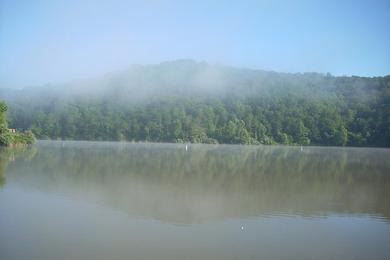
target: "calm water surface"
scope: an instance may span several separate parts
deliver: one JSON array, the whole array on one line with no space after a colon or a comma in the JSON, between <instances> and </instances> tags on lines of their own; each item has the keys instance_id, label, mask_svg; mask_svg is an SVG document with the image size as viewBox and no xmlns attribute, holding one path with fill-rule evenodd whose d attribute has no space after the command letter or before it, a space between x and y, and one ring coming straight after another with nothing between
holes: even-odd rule
<instances>
[{"instance_id":1,"label":"calm water surface","mask_svg":"<svg viewBox=\"0 0 390 260\"><path fill-rule=\"evenodd\" d=\"M290 147L203 145L189 145L186 152L185 145L163 144L137 144L82 142L42 142L31 149L20 151L6 149L0 150L0 260L15 259L179 259L390 259L390 149L327 148L321 147Z\"/></svg>"}]
</instances>

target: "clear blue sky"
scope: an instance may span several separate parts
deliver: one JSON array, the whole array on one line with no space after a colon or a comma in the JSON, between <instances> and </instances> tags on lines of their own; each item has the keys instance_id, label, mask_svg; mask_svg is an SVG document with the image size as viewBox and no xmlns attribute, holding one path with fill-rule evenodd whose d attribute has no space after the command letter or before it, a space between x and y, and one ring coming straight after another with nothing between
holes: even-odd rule
<instances>
[{"instance_id":1,"label":"clear blue sky","mask_svg":"<svg viewBox=\"0 0 390 260\"><path fill-rule=\"evenodd\" d=\"M319 1L274 1L270 0L248 1L160 1L156 0L132 1L109 0L105 1L71 0L0 0L0 87L15 87L65 81L86 77L92 77L106 72L124 69L134 63L149 64L169 60L184 58L243 67L288 72L304 72L308 71L327 72L337 75L357 75L370 76L390 74L390 0L352 1L335 0Z\"/></svg>"}]
</instances>

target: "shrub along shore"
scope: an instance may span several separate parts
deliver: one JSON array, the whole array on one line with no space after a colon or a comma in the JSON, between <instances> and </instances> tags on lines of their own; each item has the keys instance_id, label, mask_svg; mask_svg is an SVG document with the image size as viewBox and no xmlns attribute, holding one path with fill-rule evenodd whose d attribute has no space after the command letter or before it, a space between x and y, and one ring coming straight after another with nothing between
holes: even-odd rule
<instances>
[{"instance_id":1,"label":"shrub along shore","mask_svg":"<svg viewBox=\"0 0 390 260\"><path fill-rule=\"evenodd\" d=\"M14 129L9 129L8 126L6 113L7 111L7 106L4 102L0 102L0 146L7 146L11 147L20 146L24 146L33 144L35 142L35 138L34 134L30 131L18 132Z\"/></svg>"}]
</instances>

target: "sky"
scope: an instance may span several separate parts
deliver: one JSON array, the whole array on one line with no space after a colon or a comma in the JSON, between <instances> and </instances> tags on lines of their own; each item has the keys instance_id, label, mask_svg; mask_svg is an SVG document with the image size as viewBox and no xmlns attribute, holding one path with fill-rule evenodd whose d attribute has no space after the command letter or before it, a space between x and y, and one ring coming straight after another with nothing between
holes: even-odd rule
<instances>
[{"instance_id":1,"label":"sky","mask_svg":"<svg viewBox=\"0 0 390 260\"><path fill-rule=\"evenodd\" d=\"M171 1L147 0L141 1L99 0L0 0L0 87L21 87L68 81L84 78L95 77L102 74L128 68L131 64L150 64L179 59L192 59L213 64L223 64L232 66L283 72L329 72L334 75L382 76L390 73L390 0L350 1L337 0L317 1L281 1L275 0L241 1Z\"/></svg>"}]
</instances>

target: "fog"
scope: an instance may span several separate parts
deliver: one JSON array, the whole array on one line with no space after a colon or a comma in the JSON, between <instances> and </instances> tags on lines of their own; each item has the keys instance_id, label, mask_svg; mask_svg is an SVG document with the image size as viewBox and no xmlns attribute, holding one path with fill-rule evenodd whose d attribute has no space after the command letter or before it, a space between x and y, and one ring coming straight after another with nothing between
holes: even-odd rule
<instances>
[{"instance_id":1,"label":"fog","mask_svg":"<svg viewBox=\"0 0 390 260\"><path fill-rule=\"evenodd\" d=\"M324 2L246 1L242 3L225 3L162 1L148 1L140 3L119 0L92 2L88 1L46 2L32 3L8 1L1 1L0 40L0 100L5 101L8 107L9 127L22 130L31 129L39 139L58 139L213 143L270 144L372 145L388 147L388 95L390 59L387 43L389 39L389 4L384 1L360 3L328 1Z\"/></svg>"},{"instance_id":2,"label":"fog","mask_svg":"<svg viewBox=\"0 0 390 260\"><path fill-rule=\"evenodd\" d=\"M273 95L275 91L280 92L293 90L297 93L301 90L306 92L310 91L312 95L322 98L329 96L329 92L335 88L334 77L319 73L282 73L233 67L219 64L211 64L204 61L197 61L189 59L183 59L148 65L133 65L124 70L108 73L97 77L54 84L48 84L22 88L17 90L7 89L0 89L0 98L7 100L12 100L24 98L28 101L48 103L48 100L59 99L67 101L82 100L86 101L109 100L117 102L134 102L165 98L196 97L247 97L253 95ZM315 86L315 90L308 89L311 85Z\"/></svg>"}]
</instances>

